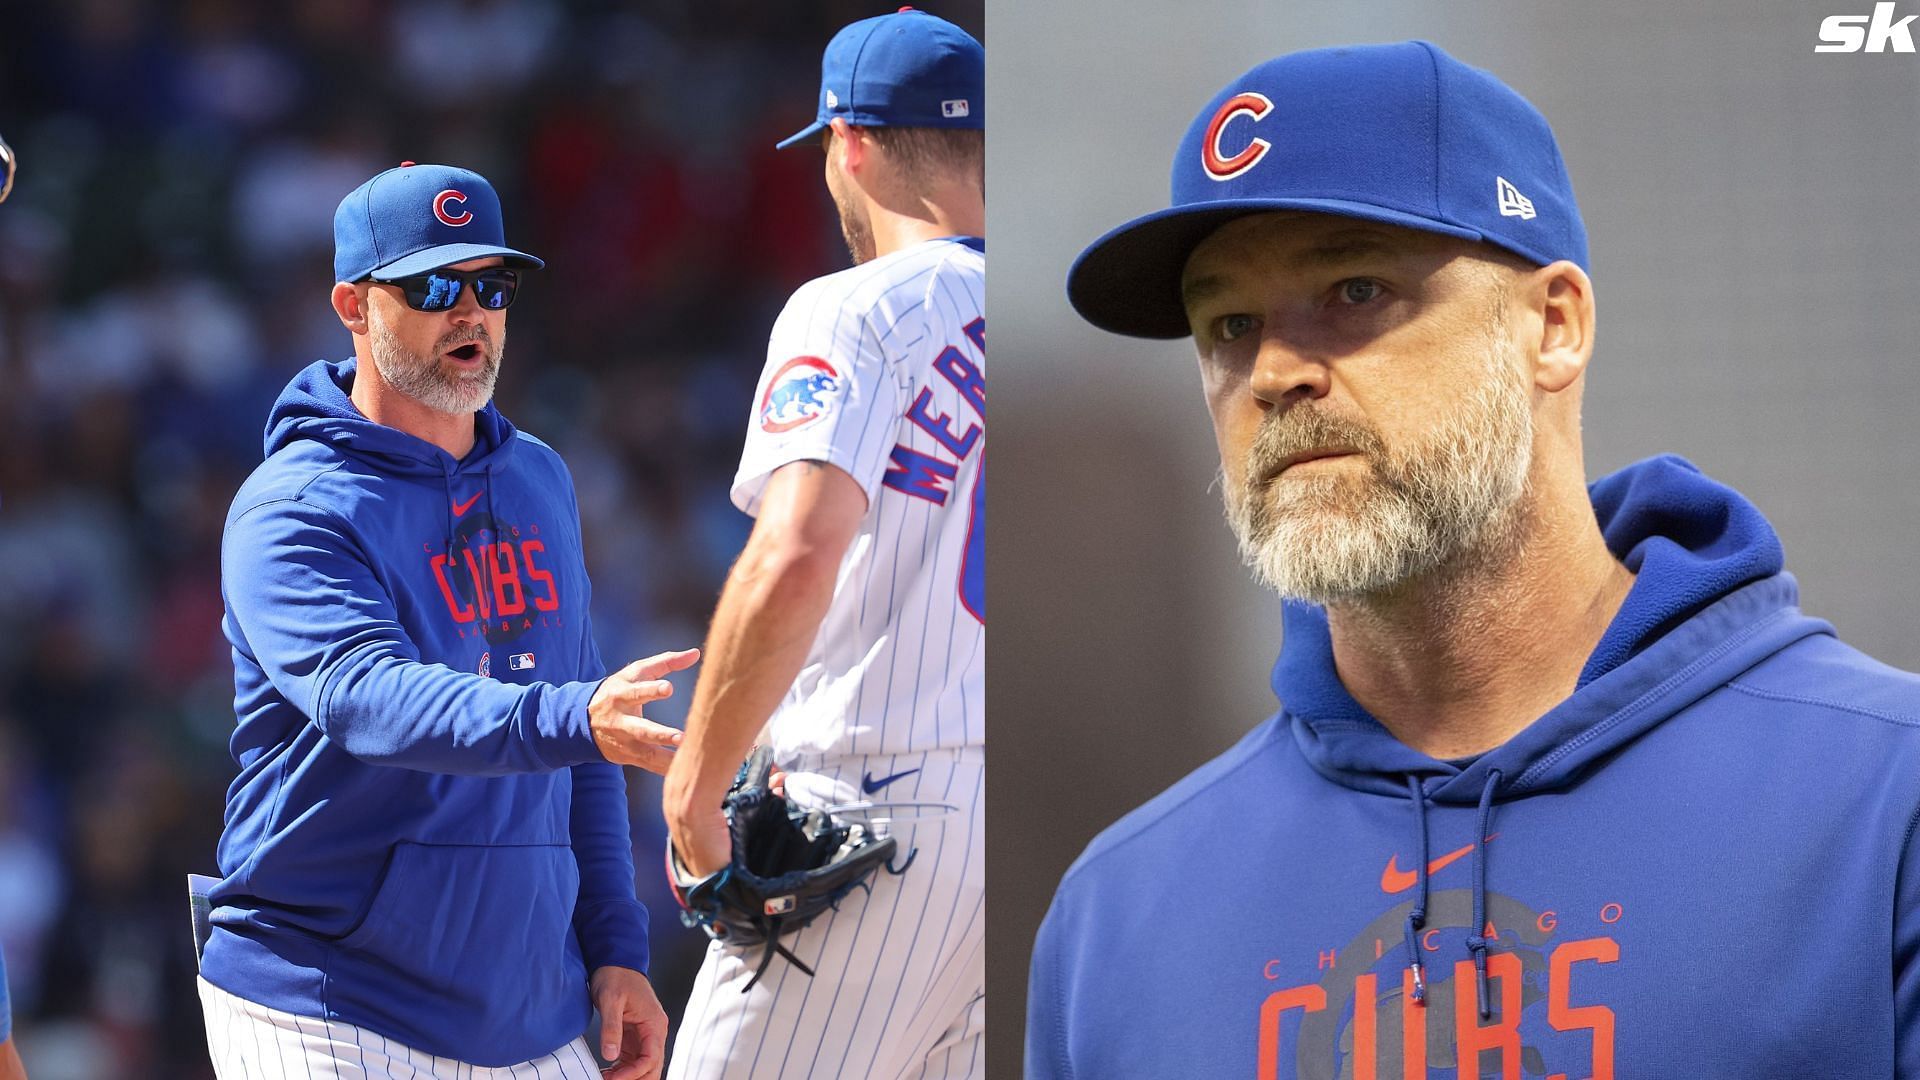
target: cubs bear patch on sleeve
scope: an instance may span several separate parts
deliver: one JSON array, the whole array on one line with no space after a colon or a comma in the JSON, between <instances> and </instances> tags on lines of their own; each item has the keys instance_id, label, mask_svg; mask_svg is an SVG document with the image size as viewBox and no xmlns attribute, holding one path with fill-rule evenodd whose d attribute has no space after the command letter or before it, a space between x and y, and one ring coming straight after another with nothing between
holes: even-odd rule
<instances>
[{"instance_id":1,"label":"cubs bear patch on sleeve","mask_svg":"<svg viewBox=\"0 0 1920 1080\"><path fill-rule=\"evenodd\" d=\"M892 443L889 436L905 404L869 309L851 302L845 275L832 275L807 284L795 293L774 325L748 426L742 461L731 491L734 503L749 514L755 514L767 479L778 468L796 460L817 460L836 465L854 478L872 500L884 473Z\"/></svg>"}]
</instances>

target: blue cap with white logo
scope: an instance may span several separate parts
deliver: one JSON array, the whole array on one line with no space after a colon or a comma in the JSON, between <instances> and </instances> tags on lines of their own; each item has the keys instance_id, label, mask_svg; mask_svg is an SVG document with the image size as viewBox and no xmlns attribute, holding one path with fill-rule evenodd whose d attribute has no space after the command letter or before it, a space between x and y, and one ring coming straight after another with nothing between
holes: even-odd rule
<instances>
[{"instance_id":1,"label":"blue cap with white logo","mask_svg":"<svg viewBox=\"0 0 1920 1080\"><path fill-rule=\"evenodd\" d=\"M509 264L543 267L543 261L505 245L503 217L498 196L487 180L476 172L451 166L407 163L374 176L345 197L334 214L335 281L392 280L487 256L504 256Z\"/></svg>"},{"instance_id":2,"label":"blue cap with white logo","mask_svg":"<svg viewBox=\"0 0 1920 1080\"><path fill-rule=\"evenodd\" d=\"M983 45L956 25L908 6L894 13L858 21L842 29L827 46L823 58L819 106L815 122L777 145L783 149L818 135L836 116L861 127L915 127L983 129L985 64Z\"/></svg>"},{"instance_id":3,"label":"blue cap with white logo","mask_svg":"<svg viewBox=\"0 0 1920 1080\"><path fill-rule=\"evenodd\" d=\"M1171 339L1190 333L1180 291L1181 274L1194 248L1226 222L1253 213L1289 209L1345 216L1488 242L1541 265L1564 259L1588 269L1587 237L1558 146L1544 117L1520 95L1483 70L1466 65L1428 42L1305 50L1258 65L1217 94L1188 129L1173 161L1171 206L1121 225L1086 248L1068 274L1068 300L1083 317L1102 329L1131 336Z\"/></svg>"}]
</instances>

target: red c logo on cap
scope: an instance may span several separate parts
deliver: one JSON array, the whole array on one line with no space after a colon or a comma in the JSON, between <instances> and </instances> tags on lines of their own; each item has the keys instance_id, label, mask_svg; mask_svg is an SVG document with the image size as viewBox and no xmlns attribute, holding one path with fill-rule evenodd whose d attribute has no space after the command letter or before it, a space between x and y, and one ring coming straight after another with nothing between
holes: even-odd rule
<instances>
[{"instance_id":1,"label":"red c logo on cap","mask_svg":"<svg viewBox=\"0 0 1920 1080\"><path fill-rule=\"evenodd\" d=\"M462 192L455 189L449 189L441 192L434 197L432 204L433 211L438 220L449 226L457 227L467 225L474 216L463 208L467 198ZM460 204L462 208L457 215L448 213L447 206L451 203Z\"/></svg>"},{"instance_id":2,"label":"red c logo on cap","mask_svg":"<svg viewBox=\"0 0 1920 1080\"><path fill-rule=\"evenodd\" d=\"M1231 157L1225 157L1220 150L1219 141L1225 127L1235 117L1247 115L1257 122L1271 111L1273 104L1269 98L1257 92L1243 92L1225 101L1207 127L1202 148L1202 164L1207 175L1215 181L1226 181L1244 173L1261 160L1270 147L1270 142L1256 137L1243 149Z\"/></svg>"}]
</instances>

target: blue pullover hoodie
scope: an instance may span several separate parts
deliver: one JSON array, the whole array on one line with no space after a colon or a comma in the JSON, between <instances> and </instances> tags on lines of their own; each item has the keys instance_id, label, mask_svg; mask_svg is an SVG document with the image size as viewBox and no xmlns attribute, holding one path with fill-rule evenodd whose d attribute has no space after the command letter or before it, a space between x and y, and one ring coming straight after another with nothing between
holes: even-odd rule
<instances>
[{"instance_id":1,"label":"blue pullover hoodie","mask_svg":"<svg viewBox=\"0 0 1920 1080\"><path fill-rule=\"evenodd\" d=\"M1590 491L1608 546L1637 579L1569 697L1503 745L1467 762L1439 762L1400 743L1350 697L1336 674L1322 609L1289 603L1273 686L1284 708L1231 749L1101 834L1065 876L1037 940L1030 987L1027 1068L1029 1080L1528 1078L1920 1078L1920 869L1914 830L1920 805L1920 681L1840 644L1827 623L1801 615L1777 537L1752 504L1675 457L1657 457L1602 479Z\"/></svg>"},{"instance_id":2,"label":"blue pullover hoodie","mask_svg":"<svg viewBox=\"0 0 1920 1080\"><path fill-rule=\"evenodd\" d=\"M243 485L229 511L222 549L224 631L233 649L238 725L229 747L241 770L229 790L203 977L233 994L275 1009L354 1024L428 1053L497 1068L543 1056L582 1034L590 1020L588 972L608 963L646 971L646 912L635 897L624 776L596 750L585 709L604 672L589 626L590 593L571 477L553 449L512 427L491 404L476 415L477 444L463 461L416 437L366 420L350 401L355 363L312 364L283 391L267 425L266 460Z\"/></svg>"}]
</instances>

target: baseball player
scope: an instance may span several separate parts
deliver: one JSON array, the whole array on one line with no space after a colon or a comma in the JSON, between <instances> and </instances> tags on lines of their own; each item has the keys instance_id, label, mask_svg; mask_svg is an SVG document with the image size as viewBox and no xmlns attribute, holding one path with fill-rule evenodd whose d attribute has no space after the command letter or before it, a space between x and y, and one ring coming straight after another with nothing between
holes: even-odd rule
<instances>
[{"instance_id":1,"label":"baseball player","mask_svg":"<svg viewBox=\"0 0 1920 1080\"><path fill-rule=\"evenodd\" d=\"M739 763L763 729L795 801L885 824L913 861L899 877L886 873L786 941L815 976L785 964L743 993L757 965L740 950L714 944L696 983L675 1047L672 1077L962 1077L978 1075L984 1026L983 881L985 590L984 49L967 33L935 16L909 8L844 27L825 48L817 121L779 145L819 141L826 149L825 175L855 267L802 285L774 324L731 497L757 521L716 609L683 743L663 792L675 851L693 874L712 873L729 863L721 800Z\"/></svg>"},{"instance_id":2,"label":"baseball player","mask_svg":"<svg viewBox=\"0 0 1920 1080\"><path fill-rule=\"evenodd\" d=\"M607 676L594 643L575 498L569 472L552 448L512 426L490 401L517 285L541 261L506 245L499 201L486 179L466 169L409 163L379 174L345 197L335 215L334 311L353 336L354 358L308 366L284 390L267 423L266 460L241 487L228 516L222 551L224 626L235 664L237 726L230 747L240 771L230 788L199 984L214 1063L219 1076L600 1078L597 1048L618 1080L659 1076L667 1021L648 982L647 914L635 897L624 777L607 754L663 772L678 733L643 718L642 707L672 692L663 676L694 663L695 651L661 653ZM595 1044L580 1037L596 1008Z\"/></svg>"},{"instance_id":3,"label":"baseball player","mask_svg":"<svg viewBox=\"0 0 1920 1080\"><path fill-rule=\"evenodd\" d=\"M1801 611L1778 537L1753 504L1675 456L1654 457L1587 484L1579 412L1597 321L1585 230L1556 140L1543 117L1508 86L1423 41L1298 52L1253 67L1205 105L1175 152L1171 206L1121 226L1092 244L1069 273L1069 299L1085 319L1117 334L1192 341L1220 451L1227 516L1254 576L1286 597L1283 646L1272 680L1283 709L1230 750L1096 838L1061 883L1033 954L1026 1061L1029 1078L1259 1077L1920 1077L1920 678L1872 662Z\"/></svg>"}]
</instances>

